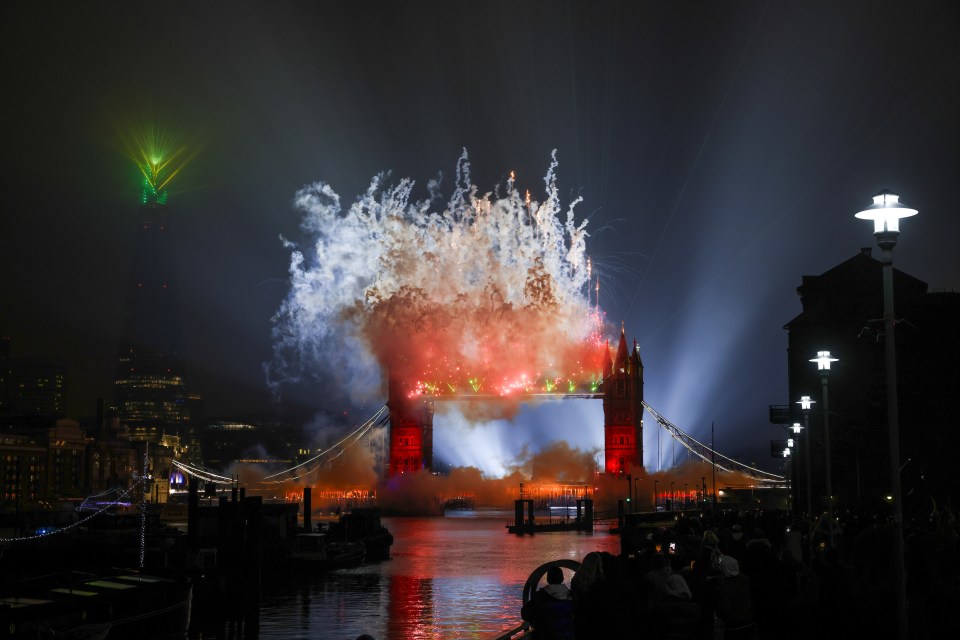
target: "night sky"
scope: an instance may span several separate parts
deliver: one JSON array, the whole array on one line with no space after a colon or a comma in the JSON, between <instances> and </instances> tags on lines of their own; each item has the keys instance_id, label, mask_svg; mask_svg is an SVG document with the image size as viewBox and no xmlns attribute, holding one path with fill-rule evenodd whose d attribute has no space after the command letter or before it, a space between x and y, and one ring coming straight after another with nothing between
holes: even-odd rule
<instances>
[{"instance_id":1,"label":"night sky","mask_svg":"<svg viewBox=\"0 0 960 640\"><path fill-rule=\"evenodd\" d=\"M787 403L785 323L802 311L796 289L804 274L819 274L874 243L871 224L853 218L882 187L892 189L921 214L904 222L895 265L935 288L960 290L959 223L955 205L960 147L960 4L871 2L410 2L4 3L0 15L4 86L0 112L3 139L0 332L13 340L13 356L64 356L70 363L70 413L90 416L97 397L109 398L133 247L140 180L120 141L133 129L157 125L189 144L196 156L172 184L171 199L188 378L212 415L271 410L262 364L271 357L271 319L287 292L289 255L279 239L301 237L293 196L305 184L325 180L349 203L379 171L415 179L425 198L427 181L442 173L447 188L462 149L466 146L480 191L494 190L514 170L519 185L541 196L552 149L557 149L559 182L564 201L583 196L577 215L590 218L588 251L601 278L600 302L615 336L621 324L641 344L648 402L682 428L707 440L715 420L719 449L769 465L768 439L782 437L767 421L767 405ZM334 386L289 396L312 410L360 415ZM543 425L554 417L532 415L534 440L580 427ZM655 464L656 435L648 417L646 465Z\"/></svg>"}]
</instances>

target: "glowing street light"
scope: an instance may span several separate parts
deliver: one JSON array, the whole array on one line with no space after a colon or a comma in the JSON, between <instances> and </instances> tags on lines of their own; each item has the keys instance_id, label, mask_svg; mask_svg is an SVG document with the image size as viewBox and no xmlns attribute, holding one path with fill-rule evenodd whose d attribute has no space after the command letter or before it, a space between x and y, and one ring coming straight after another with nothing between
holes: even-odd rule
<instances>
[{"instance_id":1,"label":"glowing street light","mask_svg":"<svg viewBox=\"0 0 960 640\"><path fill-rule=\"evenodd\" d=\"M834 541L833 533L834 525L832 482L831 472L832 468L830 446L828 387L830 364L839 360L830 356L830 351L817 351L817 357L810 360L818 365L822 384L823 401L824 407L823 412L826 477L827 510L828 516L828 536L830 545L833 549Z\"/></svg>"},{"instance_id":2,"label":"glowing street light","mask_svg":"<svg viewBox=\"0 0 960 640\"><path fill-rule=\"evenodd\" d=\"M916 215L919 211L904 206L899 200L899 196L885 190L873 197L873 204L866 209L855 214L856 218L874 220L874 232L881 254L884 306L884 331L886 374L887 412L892 500L894 525L894 566L899 638L906 640L908 632L902 516L902 496L900 476L900 463L894 315L893 262L892 253L899 235L899 219Z\"/></svg>"},{"instance_id":3,"label":"glowing street light","mask_svg":"<svg viewBox=\"0 0 960 640\"><path fill-rule=\"evenodd\" d=\"M818 364L818 370L823 371L829 371L831 367L831 363L839 360L830 356L830 351L817 351L817 358L810 359L810 362L814 362Z\"/></svg>"},{"instance_id":4,"label":"glowing street light","mask_svg":"<svg viewBox=\"0 0 960 640\"><path fill-rule=\"evenodd\" d=\"M880 235L890 233L899 234L899 219L913 216L917 214L918 210L905 207L899 200L899 196L886 190L884 190L873 197L873 204L866 209L854 214L857 219L873 220L874 224L874 232L880 242ZM897 238L893 238L894 245Z\"/></svg>"}]
</instances>

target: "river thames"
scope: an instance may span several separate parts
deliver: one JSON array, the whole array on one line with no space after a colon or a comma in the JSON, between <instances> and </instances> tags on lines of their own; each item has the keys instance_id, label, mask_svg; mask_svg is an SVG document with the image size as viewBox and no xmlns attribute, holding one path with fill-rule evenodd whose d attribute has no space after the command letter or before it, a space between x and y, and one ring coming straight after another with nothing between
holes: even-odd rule
<instances>
[{"instance_id":1,"label":"river thames","mask_svg":"<svg viewBox=\"0 0 960 640\"><path fill-rule=\"evenodd\" d=\"M521 536L507 534L505 526L514 514L503 511L459 511L440 518L383 518L394 537L391 560L320 576L265 585L257 632L251 625L228 621L189 635L194 640L216 638L226 640L261 638L353 640L364 632L379 640L414 640L438 638L485 638L519 623L522 589L529 574L543 562L564 558L580 560L590 551L619 552L619 537L607 533L606 525L598 526L595 533L560 532Z\"/></svg>"}]
</instances>

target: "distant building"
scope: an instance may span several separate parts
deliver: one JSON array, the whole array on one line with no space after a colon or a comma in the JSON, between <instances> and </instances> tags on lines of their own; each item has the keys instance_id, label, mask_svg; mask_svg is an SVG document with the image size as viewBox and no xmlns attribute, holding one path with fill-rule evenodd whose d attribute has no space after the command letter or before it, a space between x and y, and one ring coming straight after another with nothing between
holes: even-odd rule
<instances>
[{"instance_id":1,"label":"distant building","mask_svg":"<svg viewBox=\"0 0 960 640\"><path fill-rule=\"evenodd\" d=\"M56 420L53 427L47 429L46 439L47 451L47 493L54 498L69 498L83 495L90 489L87 461L87 448L92 442L92 438L88 438L77 422L69 419Z\"/></svg>"},{"instance_id":2,"label":"distant building","mask_svg":"<svg viewBox=\"0 0 960 640\"><path fill-rule=\"evenodd\" d=\"M40 415L50 417L62 415L66 409L68 368L63 358L38 357L13 358L12 341L9 337L1 337L0 342L0 415Z\"/></svg>"},{"instance_id":3,"label":"distant building","mask_svg":"<svg viewBox=\"0 0 960 640\"><path fill-rule=\"evenodd\" d=\"M123 326L123 333L117 361L114 394L115 408L121 422L128 426L130 439L158 443L166 436L177 436L187 427L190 417L190 404L187 384L182 361L176 286L174 274L165 182L159 166L148 165L143 168L145 179L138 215L138 229L132 274L127 295Z\"/></svg>"},{"instance_id":4,"label":"distant building","mask_svg":"<svg viewBox=\"0 0 960 640\"><path fill-rule=\"evenodd\" d=\"M11 338L4 336L0 336L0 413L7 411L9 407L8 388L10 374Z\"/></svg>"},{"instance_id":5,"label":"distant building","mask_svg":"<svg viewBox=\"0 0 960 640\"><path fill-rule=\"evenodd\" d=\"M169 497L174 455L173 446L130 440L126 429L116 416L106 416L102 402L98 407L97 424L84 428L74 420L31 414L0 417L0 514L49 509L59 500L80 500L115 490L107 500L113 500L122 495L122 502L138 501L143 490L148 502L165 503ZM140 482L145 470L147 480Z\"/></svg>"},{"instance_id":6,"label":"distant building","mask_svg":"<svg viewBox=\"0 0 960 640\"><path fill-rule=\"evenodd\" d=\"M823 402L821 383L816 365L808 360L824 349L840 360L831 367L828 388L833 493L838 505L871 509L883 508L890 490L889 454L886 403L882 274L882 265L867 249L818 276L804 276L798 291L804 311L784 326L788 333L788 380L791 405L796 421L803 422L797 399L808 394L816 403L810 416L812 433L800 436L801 447L810 441L814 511L824 509L825 477ZM960 386L960 370L956 365L960 357L960 293L929 291L926 282L894 269L894 284L900 437L903 491L908 503L928 502L930 497L956 496L960 485L954 457L960 449L960 416L948 402ZM799 465L798 498L805 490L805 463Z\"/></svg>"},{"instance_id":7,"label":"distant building","mask_svg":"<svg viewBox=\"0 0 960 640\"><path fill-rule=\"evenodd\" d=\"M63 415L65 409L67 394L67 364L60 358L16 358L9 360L7 385L7 402L11 411L23 413L53 416Z\"/></svg>"},{"instance_id":8,"label":"distant building","mask_svg":"<svg viewBox=\"0 0 960 640\"><path fill-rule=\"evenodd\" d=\"M198 430L200 447L203 455L199 465L217 469L225 469L237 462L246 463L289 465L297 458L296 451L304 446L302 431L281 418L271 415L249 416L209 419Z\"/></svg>"},{"instance_id":9,"label":"distant building","mask_svg":"<svg viewBox=\"0 0 960 640\"><path fill-rule=\"evenodd\" d=\"M87 461L87 447L91 442L76 422L65 418L46 425L23 423L5 426L0 437L0 476L3 503L25 506L65 498L82 497L89 489L89 481Z\"/></svg>"},{"instance_id":10,"label":"distant building","mask_svg":"<svg viewBox=\"0 0 960 640\"><path fill-rule=\"evenodd\" d=\"M37 436L23 433L10 433L5 430L0 439L0 495L2 499L2 507L7 510L38 502L46 496L47 456L46 446Z\"/></svg>"}]
</instances>

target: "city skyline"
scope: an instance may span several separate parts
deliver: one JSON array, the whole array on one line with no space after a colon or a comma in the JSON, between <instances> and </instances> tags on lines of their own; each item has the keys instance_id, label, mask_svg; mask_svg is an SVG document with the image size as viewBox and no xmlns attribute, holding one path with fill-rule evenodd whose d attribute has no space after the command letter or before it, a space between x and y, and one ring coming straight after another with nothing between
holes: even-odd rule
<instances>
[{"instance_id":1,"label":"city skyline","mask_svg":"<svg viewBox=\"0 0 960 640\"><path fill-rule=\"evenodd\" d=\"M960 76L957 9L939 2L874 10L872 3L844 3L831 7L746 2L684 9L653 3L551 3L391 6L370 14L357 7L240 4L175 9L161 31L146 17L147 8L18 3L5 8L2 51L12 63L12 98L6 108L3 188L9 199L3 223L4 316L0 332L12 339L14 357L65 357L70 363L70 414L93 415L97 396L111 399L124 296L132 263L141 175L124 151L123 138L132 128L157 121L191 146L192 159L170 189L187 377L212 414L268 411L272 403L262 366L272 357L271 322L289 288L289 252L279 238L302 239L293 195L304 185L326 181L349 203L381 171L416 180L417 198L427 197L427 182L442 171L441 193L449 198L457 159L466 147L478 189L493 192L514 170L518 186L540 197L553 148L563 205L582 195L577 220L589 218L587 249L601 281L600 301L615 340L622 319L628 338L638 339L646 373L645 398L667 418L701 438L715 421L724 453L761 457L776 432L766 421L767 404L788 404L785 325L801 311L796 291L804 275L819 274L874 244L870 226L852 217L882 188L892 189L921 215L904 223L896 267L936 288L960 290L960 270L950 245L960 228L953 200ZM343 400L335 372L322 372L318 384L287 396L313 410L363 419L363 409ZM657 448L652 420L646 418L646 463ZM535 423L529 429L542 444L550 431ZM558 437L578 438L572 425ZM336 390L320 400L318 389Z\"/></svg>"}]
</instances>

